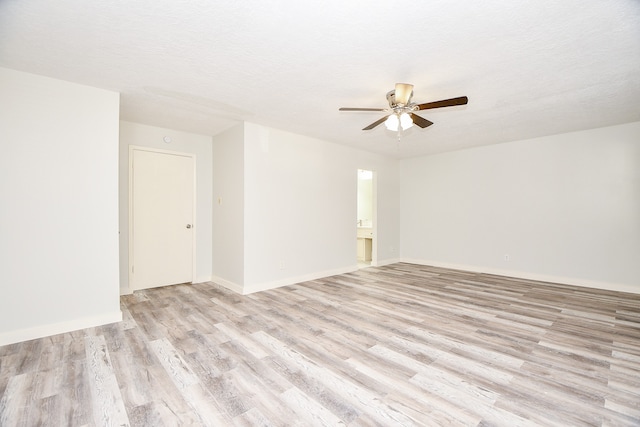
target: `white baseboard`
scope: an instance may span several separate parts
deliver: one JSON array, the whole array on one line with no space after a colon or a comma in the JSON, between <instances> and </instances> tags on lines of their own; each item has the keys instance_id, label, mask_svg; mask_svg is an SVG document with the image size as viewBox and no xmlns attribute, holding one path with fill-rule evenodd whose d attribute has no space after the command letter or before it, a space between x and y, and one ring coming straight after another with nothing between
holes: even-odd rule
<instances>
[{"instance_id":1,"label":"white baseboard","mask_svg":"<svg viewBox=\"0 0 640 427\"><path fill-rule=\"evenodd\" d=\"M355 265L336 269L319 272L311 273L304 275L276 280L274 281L248 285L244 286L243 294L246 295L257 292L281 287L303 282L351 272L356 271L358 268L356 263Z\"/></svg>"},{"instance_id":2,"label":"white baseboard","mask_svg":"<svg viewBox=\"0 0 640 427\"><path fill-rule=\"evenodd\" d=\"M226 288L239 294L240 294L244 293L242 292L243 288L242 285L230 281L216 276L211 276L210 281L222 286Z\"/></svg>"},{"instance_id":3,"label":"white baseboard","mask_svg":"<svg viewBox=\"0 0 640 427\"><path fill-rule=\"evenodd\" d=\"M281 287L303 282L355 271L358 270L357 263L351 266L319 272L293 277L285 278L273 281L246 285L241 285L215 276L211 278L211 281L216 283L239 294L246 295L257 292Z\"/></svg>"},{"instance_id":4,"label":"white baseboard","mask_svg":"<svg viewBox=\"0 0 640 427\"><path fill-rule=\"evenodd\" d=\"M212 281L212 277L210 276L199 276L194 279L192 283L203 283Z\"/></svg>"},{"instance_id":5,"label":"white baseboard","mask_svg":"<svg viewBox=\"0 0 640 427\"><path fill-rule=\"evenodd\" d=\"M370 265L377 267L393 264L397 263L402 262L400 258L395 258L391 259L380 260L371 263L373 264Z\"/></svg>"},{"instance_id":6,"label":"white baseboard","mask_svg":"<svg viewBox=\"0 0 640 427\"><path fill-rule=\"evenodd\" d=\"M118 310L117 312L102 314L104 315L94 316L68 321L22 329L14 331L2 333L0 335L0 346L31 340L87 328L89 328L122 321L122 312Z\"/></svg>"},{"instance_id":7,"label":"white baseboard","mask_svg":"<svg viewBox=\"0 0 640 427\"><path fill-rule=\"evenodd\" d=\"M577 278L546 275L530 272L499 269L487 267L449 263L430 260L423 260L403 258L401 262L445 268L455 269L472 272L492 274L497 275L544 282L577 286L622 292L640 294L640 286L636 286L627 284L600 282Z\"/></svg>"}]
</instances>

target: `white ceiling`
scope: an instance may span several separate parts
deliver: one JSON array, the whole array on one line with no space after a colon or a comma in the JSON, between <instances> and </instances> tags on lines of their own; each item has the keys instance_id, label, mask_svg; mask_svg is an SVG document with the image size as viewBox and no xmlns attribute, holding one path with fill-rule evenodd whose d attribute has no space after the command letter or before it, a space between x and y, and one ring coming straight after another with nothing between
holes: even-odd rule
<instances>
[{"instance_id":1,"label":"white ceiling","mask_svg":"<svg viewBox=\"0 0 640 427\"><path fill-rule=\"evenodd\" d=\"M212 136L242 120L248 121L396 157L408 157L640 120L640 0L539 0L535 1L473 0L374 1L370 0L311 1L289 0L256 1L168 0L95 1L81 0L0 0L0 66L121 92L121 119ZM367 132L360 130L383 115L375 112L338 112L339 107L387 107L385 95L398 82L413 83L414 101L420 103L466 95L470 104L419 113L436 124L426 129L410 128L398 144L397 135L381 126Z\"/></svg>"}]
</instances>

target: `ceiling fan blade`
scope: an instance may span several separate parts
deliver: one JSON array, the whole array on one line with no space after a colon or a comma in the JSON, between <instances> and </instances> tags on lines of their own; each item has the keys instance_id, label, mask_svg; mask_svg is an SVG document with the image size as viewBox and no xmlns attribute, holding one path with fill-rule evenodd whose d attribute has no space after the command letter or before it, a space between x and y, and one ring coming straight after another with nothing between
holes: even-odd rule
<instances>
[{"instance_id":1,"label":"ceiling fan blade","mask_svg":"<svg viewBox=\"0 0 640 427\"><path fill-rule=\"evenodd\" d=\"M396 104L408 105L413 94L413 85L404 83L396 83L395 88L395 100Z\"/></svg>"},{"instance_id":2,"label":"ceiling fan blade","mask_svg":"<svg viewBox=\"0 0 640 427\"><path fill-rule=\"evenodd\" d=\"M460 97L444 100L420 104L417 105L419 110L431 109L436 108L446 107L460 105L464 105L468 103L468 98L465 96Z\"/></svg>"},{"instance_id":3,"label":"ceiling fan blade","mask_svg":"<svg viewBox=\"0 0 640 427\"><path fill-rule=\"evenodd\" d=\"M371 124L361 130L370 130L374 128L384 122L384 121L390 116L388 115L384 117Z\"/></svg>"},{"instance_id":4,"label":"ceiling fan blade","mask_svg":"<svg viewBox=\"0 0 640 427\"><path fill-rule=\"evenodd\" d=\"M416 125L422 128L426 128L434 123L424 118L413 113L410 114L410 115L415 125Z\"/></svg>"},{"instance_id":5,"label":"ceiling fan blade","mask_svg":"<svg viewBox=\"0 0 640 427\"><path fill-rule=\"evenodd\" d=\"M338 111L385 111L385 109L379 108L357 108L343 107L338 109L340 110Z\"/></svg>"}]
</instances>

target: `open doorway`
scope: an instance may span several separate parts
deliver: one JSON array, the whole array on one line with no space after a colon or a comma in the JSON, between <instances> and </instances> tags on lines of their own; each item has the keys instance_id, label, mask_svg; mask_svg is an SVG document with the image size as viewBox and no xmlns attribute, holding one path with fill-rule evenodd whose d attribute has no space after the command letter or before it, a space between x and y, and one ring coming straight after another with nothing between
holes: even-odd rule
<instances>
[{"instance_id":1,"label":"open doorway","mask_svg":"<svg viewBox=\"0 0 640 427\"><path fill-rule=\"evenodd\" d=\"M358 169L357 174L357 259L359 268L365 268L375 264L376 253L375 246L375 198L374 171Z\"/></svg>"}]
</instances>

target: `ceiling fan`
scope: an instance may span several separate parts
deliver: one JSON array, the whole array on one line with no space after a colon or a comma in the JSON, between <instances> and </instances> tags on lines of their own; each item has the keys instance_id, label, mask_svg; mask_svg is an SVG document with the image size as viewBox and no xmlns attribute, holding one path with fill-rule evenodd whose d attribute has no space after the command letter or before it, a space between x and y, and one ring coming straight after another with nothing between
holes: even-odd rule
<instances>
[{"instance_id":1,"label":"ceiling fan","mask_svg":"<svg viewBox=\"0 0 640 427\"><path fill-rule=\"evenodd\" d=\"M370 130L384 122L386 126L389 130L398 131L400 126L402 130L406 130L414 124L422 128L426 128L434 123L416 114L416 111L467 104L468 98L465 96L438 101L419 104L411 102L413 94L413 85L404 83L396 83L395 89L388 92L386 96L389 104L389 108L354 108L342 107L338 111L382 111L391 113L362 129L364 130Z\"/></svg>"}]
</instances>

